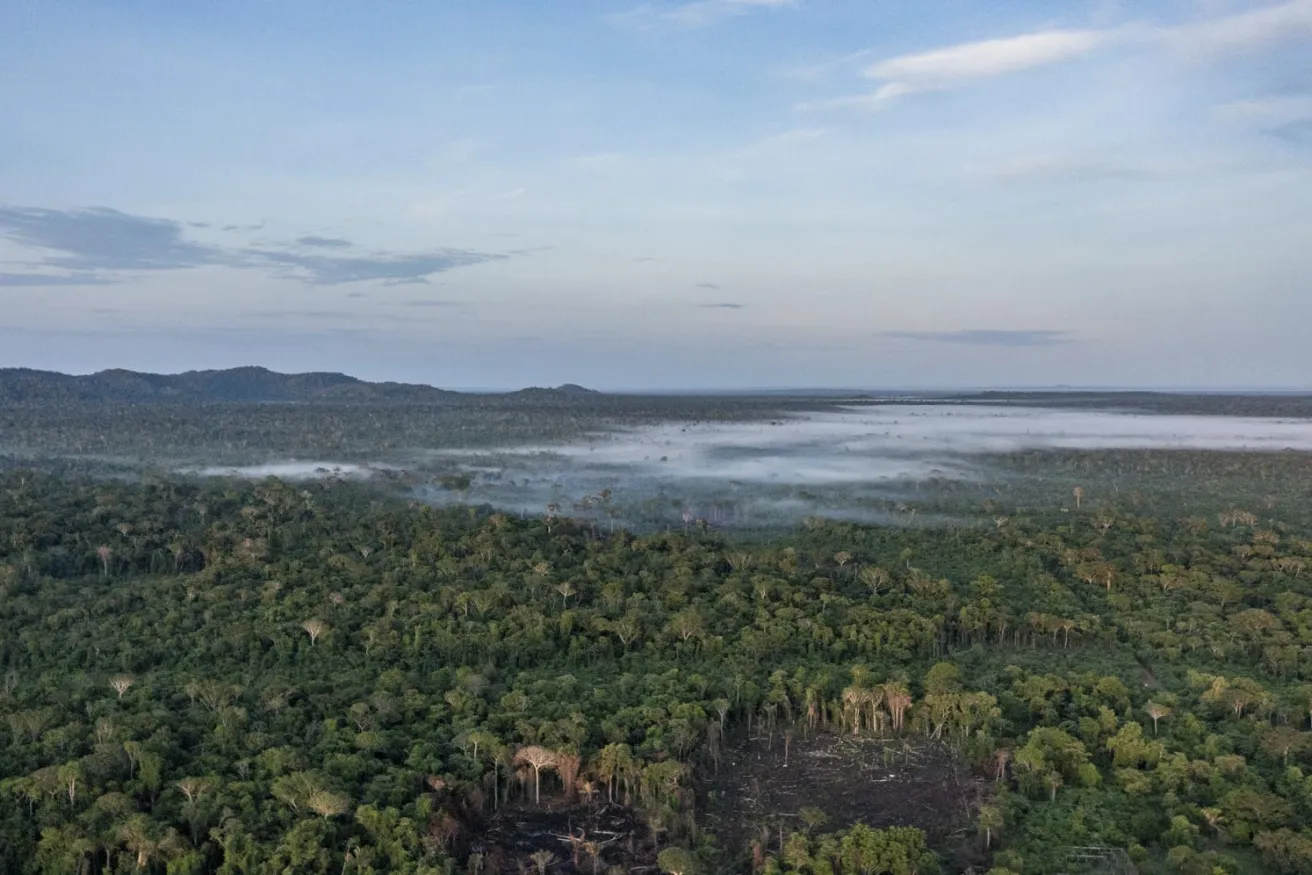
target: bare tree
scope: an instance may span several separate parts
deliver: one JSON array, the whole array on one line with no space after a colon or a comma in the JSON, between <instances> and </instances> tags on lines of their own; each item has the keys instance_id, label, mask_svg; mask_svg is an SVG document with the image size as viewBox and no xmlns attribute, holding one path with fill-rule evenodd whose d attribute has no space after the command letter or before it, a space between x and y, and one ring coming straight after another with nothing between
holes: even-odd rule
<instances>
[{"instance_id":1,"label":"bare tree","mask_svg":"<svg viewBox=\"0 0 1312 875\"><path fill-rule=\"evenodd\" d=\"M1077 510L1081 507L1083 496L1084 498L1085 493L1082 487L1077 486L1072 490L1077 504Z\"/></svg>"},{"instance_id":2,"label":"bare tree","mask_svg":"<svg viewBox=\"0 0 1312 875\"><path fill-rule=\"evenodd\" d=\"M102 545L97 548L96 553L102 564L102 577L108 577L109 573L109 562L112 555L112 549L105 545Z\"/></svg>"},{"instance_id":3,"label":"bare tree","mask_svg":"<svg viewBox=\"0 0 1312 875\"><path fill-rule=\"evenodd\" d=\"M556 754L545 748L535 745L531 745L520 749L515 753L514 764L526 764L533 769L535 781L535 803L540 803L540 774L542 769L549 769L556 768L557 762Z\"/></svg>"},{"instance_id":4,"label":"bare tree","mask_svg":"<svg viewBox=\"0 0 1312 875\"><path fill-rule=\"evenodd\" d=\"M1012 752L1010 748L1003 747L995 750L993 756L995 781L1000 783L1006 775L1007 766L1012 757Z\"/></svg>"},{"instance_id":5,"label":"bare tree","mask_svg":"<svg viewBox=\"0 0 1312 875\"><path fill-rule=\"evenodd\" d=\"M556 752L554 765L561 778L567 799L573 797L576 782L580 771L582 760L577 754L565 752Z\"/></svg>"},{"instance_id":6,"label":"bare tree","mask_svg":"<svg viewBox=\"0 0 1312 875\"><path fill-rule=\"evenodd\" d=\"M115 690L119 699L133 686L134 682L132 677L125 675L119 675L110 679L109 684L111 688Z\"/></svg>"},{"instance_id":7,"label":"bare tree","mask_svg":"<svg viewBox=\"0 0 1312 875\"><path fill-rule=\"evenodd\" d=\"M861 716L866 697L866 691L856 686L850 686L843 691L842 696L844 716L846 719L850 715L852 731L854 735L859 734L862 721Z\"/></svg>"},{"instance_id":8,"label":"bare tree","mask_svg":"<svg viewBox=\"0 0 1312 875\"><path fill-rule=\"evenodd\" d=\"M540 875L545 875L550 866L556 862L556 857L552 852L544 850L539 850L529 856Z\"/></svg>"},{"instance_id":9,"label":"bare tree","mask_svg":"<svg viewBox=\"0 0 1312 875\"><path fill-rule=\"evenodd\" d=\"M873 566L868 566L861 569L859 575L862 581L870 590L872 595L877 595L881 589L888 584L890 577L888 572L884 568Z\"/></svg>"},{"instance_id":10,"label":"bare tree","mask_svg":"<svg viewBox=\"0 0 1312 875\"><path fill-rule=\"evenodd\" d=\"M327 630L327 626L321 621L317 619L311 619L306 621L302 624L302 628L306 631L310 638L312 646L316 643L318 638Z\"/></svg>"},{"instance_id":11,"label":"bare tree","mask_svg":"<svg viewBox=\"0 0 1312 875\"><path fill-rule=\"evenodd\" d=\"M318 790L310 794L306 806L326 820L343 814L350 808L350 799L344 794L323 790Z\"/></svg>"},{"instance_id":12,"label":"bare tree","mask_svg":"<svg viewBox=\"0 0 1312 875\"><path fill-rule=\"evenodd\" d=\"M204 796L204 795L210 788L210 783L204 779L198 778L185 778L177 782L177 786L189 802L193 803Z\"/></svg>"},{"instance_id":13,"label":"bare tree","mask_svg":"<svg viewBox=\"0 0 1312 875\"><path fill-rule=\"evenodd\" d=\"M912 698L905 685L899 682L890 682L883 685L884 697L890 712L893 730L898 733L902 730L906 711L912 703Z\"/></svg>"}]
</instances>

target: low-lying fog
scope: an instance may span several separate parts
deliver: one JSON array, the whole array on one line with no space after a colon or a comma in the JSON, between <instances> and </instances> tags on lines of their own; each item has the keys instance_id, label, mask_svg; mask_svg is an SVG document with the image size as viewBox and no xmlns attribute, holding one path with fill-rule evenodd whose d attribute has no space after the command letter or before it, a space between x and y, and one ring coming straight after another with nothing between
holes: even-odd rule
<instances>
[{"instance_id":1,"label":"low-lying fog","mask_svg":"<svg viewBox=\"0 0 1312 875\"><path fill-rule=\"evenodd\" d=\"M396 466L391 466L291 460L292 461L245 466L212 466L199 468L189 472L209 476L234 476L261 479L269 476L287 480L319 479L328 477L367 478L380 471L396 470Z\"/></svg>"},{"instance_id":2,"label":"low-lying fog","mask_svg":"<svg viewBox=\"0 0 1312 875\"><path fill-rule=\"evenodd\" d=\"M746 423L675 423L606 433L566 445L506 448L494 451L442 451L416 469L447 474L441 485L421 487L429 500L487 503L526 513L540 513L553 503L567 514L580 510L629 522L679 519L688 514L716 524L735 524L819 512L870 515L875 507L909 493L917 482L929 479L981 479L984 475L978 456L1028 449L1077 449L1312 450L1312 420L1167 415L963 405L847 407L832 412ZM242 469L210 469L206 473L293 477L323 476L335 469L339 475L368 476L374 470L396 470L391 466L362 466L293 462ZM467 475L468 484L451 476Z\"/></svg>"}]
</instances>

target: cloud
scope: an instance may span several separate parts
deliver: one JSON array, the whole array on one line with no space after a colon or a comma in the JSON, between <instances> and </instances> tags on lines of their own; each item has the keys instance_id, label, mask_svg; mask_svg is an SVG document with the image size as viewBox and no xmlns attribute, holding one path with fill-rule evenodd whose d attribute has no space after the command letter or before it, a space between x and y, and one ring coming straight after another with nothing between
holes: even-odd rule
<instances>
[{"instance_id":1,"label":"cloud","mask_svg":"<svg viewBox=\"0 0 1312 875\"><path fill-rule=\"evenodd\" d=\"M997 76L1069 60L1089 53L1103 43L1108 35L1104 32L1088 30L1072 31L1056 30L962 44L932 51L895 57L875 64L864 71L866 78L888 81L913 91L944 87L971 80Z\"/></svg>"},{"instance_id":2,"label":"cloud","mask_svg":"<svg viewBox=\"0 0 1312 875\"><path fill-rule=\"evenodd\" d=\"M1312 95L1277 95L1235 101L1217 106L1212 110L1215 117L1225 122L1258 127L1272 127L1312 119Z\"/></svg>"},{"instance_id":3,"label":"cloud","mask_svg":"<svg viewBox=\"0 0 1312 875\"><path fill-rule=\"evenodd\" d=\"M137 216L106 208L64 210L0 205L0 236L26 247L49 251L35 266L63 273L6 274L3 284L11 286L102 285L126 280L125 272L180 270L217 266L264 271L317 286L372 281L395 283L423 282L427 276L461 267L505 259L506 255L447 248L414 253L377 252L356 255L263 248L229 249L190 241L183 237L184 223L168 219ZM353 247L343 239L308 236L296 239L294 246L333 250Z\"/></svg>"},{"instance_id":4,"label":"cloud","mask_svg":"<svg viewBox=\"0 0 1312 875\"><path fill-rule=\"evenodd\" d=\"M352 319L357 318L357 314L346 311L318 309L278 309L276 310L248 311L241 315L263 319L289 317L303 318Z\"/></svg>"},{"instance_id":5,"label":"cloud","mask_svg":"<svg viewBox=\"0 0 1312 875\"><path fill-rule=\"evenodd\" d=\"M461 307L466 306L465 302L434 299L417 299L404 302L404 306L422 308L438 308Z\"/></svg>"},{"instance_id":6,"label":"cloud","mask_svg":"<svg viewBox=\"0 0 1312 875\"><path fill-rule=\"evenodd\" d=\"M1213 117L1224 123L1261 132L1292 143L1301 144L1312 142L1312 95L1273 95L1230 102L1213 108Z\"/></svg>"},{"instance_id":7,"label":"cloud","mask_svg":"<svg viewBox=\"0 0 1312 875\"><path fill-rule=\"evenodd\" d=\"M645 3L625 12L607 15L603 19L612 25L623 29L649 31L664 28L693 29L711 26L756 10L785 8L795 5L796 0L694 0L690 2L671 4Z\"/></svg>"},{"instance_id":8,"label":"cloud","mask_svg":"<svg viewBox=\"0 0 1312 875\"><path fill-rule=\"evenodd\" d=\"M713 303L698 305L702 308L709 309L718 309L737 310L744 309L746 305L738 303L726 302L720 303Z\"/></svg>"},{"instance_id":9,"label":"cloud","mask_svg":"<svg viewBox=\"0 0 1312 875\"><path fill-rule=\"evenodd\" d=\"M697 287L700 288L714 290L718 290L721 288L718 284L709 282L702 282L697 284Z\"/></svg>"},{"instance_id":10,"label":"cloud","mask_svg":"<svg viewBox=\"0 0 1312 875\"><path fill-rule=\"evenodd\" d=\"M818 62L786 68L780 73L783 78L801 82L815 83L825 80L839 72L865 62L876 53L871 49L865 49Z\"/></svg>"},{"instance_id":11,"label":"cloud","mask_svg":"<svg viewBox=\"0 0 1312 875\"><path fill-rule=\"evenodd\" d=\"M1048 330L1008 330L975 329L969 330L934 332L895 331L884 332L882 336L891 338L940 343L987 346L1024 347L1051 346L1070 342L1068 332Z\"/></svg>"},{"instance_id":12,"label":"cloud","mask_svg":"<svg viewBox=\"0 0 1312 875\"><path fill-rule=\"evenodd\" d=\"M1143 167L1092 158L1068 157L1035 157L1016 161L991 170L989 174L995 181L1007 183L1051 182L1066 181L1076 182L1091 181L1132 181L1150 179L1164 174L1160 171Z\"/></svg>"},{"instance_id":13,"label":"cloud","mask_svg":"<svg viewBox=\"0 0 1312 875\"><path fill-rule=\"evenodd\" d=\"M1183 53L1197 55L1210 55L1258 51L1276 44L1312 37L1312 0L1290 0L1290 1L1224 17L1213 18L1161 30L1160 34L1168 46Z\"/></svg>"},{"instance_id":14,"label":"cloud","mask_svg":"<svg viewBox=\"0 0 1312 875\"><path fill-rule=\"evenodd\" d=\"M457 249L441 249L423 253L404 254L380 253L372 255L350 256L288 252L265 249L249 249L242 252L250 262L272 264L283 275L299 279L311 285L332 285L370 281L381 281L393 283L421 282L428 276L461 267L506 259L504 255L482 253Z\"/></svg>"},{"instance_id":15,"label":"cloud","mask_svg":"<svg viewBox=\"0 0 1312 875\"><path fill-rule=\"evenodd\" d=\"M1206 59L1225 54L1260 51L1277 44L1312 38L1312 0L1291 0L1240 13L1174 25L1136 24L1106 29L1054 29L964 43L889 58L865 67L862 76L879 84L872 91L800 103L798 109L815 110L846 108L877 109L899 97L919 93L953 89L980 81L1084 58L1112 45L1132 43ZM859 53L801 70L800 78L822 78L868 53Z\"/></svg>"},{"instance_id":16,"label":"cloud","mask_svg":"<svg viewBox=\"0 0 1312 875\"><path fill-rule=\"evenodd\" d=\"M865 78L883 82L873 92L830 99L803 105L815 109L850 107L875 108L895 98L914 93L949 89L971 82L1058 63L1087 55L1107 41L1111 32L1094 30L1052 30L973 42L890 58L867 67L862 74Z\"/></svg>"},{"instance_id":17,"label":"cloud","mask_svg":"<svg viewBox=\"0 0 1312 875\"><path fill-rule=\"evenodd\" d=\"M26 207L0 207L0 235L22 245L57 252L42 261L45 266L75 271L184 269L231 262L230 257L220 249L184 240L182 234L183 224L173 220L133 216L108 208L61 210Z\"/></svg>"},{"instance_id":18,"label":"cloud","mask_svg":"<svg viewBox=\"0 0 1312 875\"><path fill-rule=\"evenodd\" d=\"M343 238L331 238L311 235L297 238L295 242L300 246L309 247L335 249L340 249L351 248L354 244L350 241Z\"/></svg>"},{"instance_id":19,"label":"cloud","mask_svg":"<svg viewBox=\"0 0 1312 875\"><path fill-rule=\"evenodd\" d=\"M0 287L31 287L109 285L116 283L115 279L92 273L75 273L63 275L37 274L0 273Z\"/></svg>"}]
</instances>

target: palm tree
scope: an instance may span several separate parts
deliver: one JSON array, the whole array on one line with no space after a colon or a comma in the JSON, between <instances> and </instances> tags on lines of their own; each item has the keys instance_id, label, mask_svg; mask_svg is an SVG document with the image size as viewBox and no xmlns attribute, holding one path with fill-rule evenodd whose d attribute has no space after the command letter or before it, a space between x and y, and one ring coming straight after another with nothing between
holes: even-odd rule
<instances>
[{"instance_id":1,"label":"palm tree","mask_svg":"<svg viewBox=\"0 0 1312 875\"><path fill-rule=\"evenodd\" d=\"M185 850L184 841L175 829L169 828L161 834L145 815L137 815L125 822L118 831L119 840L124 844L128 851L136 855L135 870L139 871L154 861L176 857Z\"/></svg>"},{"instance_id":2,"label":"palm tree","mask_svg":"<svg viewBox=\"0 0 1312 875\"><path fill-rule=\"evenodd\" d=\"M884 698L888 706L892 720L893 730L899 733L902 729L906 710L912 704L912 698L905 685L900 682L893 681L883 685Z\"/></svg>"},{"instance_id":3,"label":"palm tree","mask_svg":"<svg viewBox=\"0 0 1312 875\"><path fill-rule=\"evenodd\" d=\"M1145 711L1153 721L1154 727L1154 735L1156 736L1158 732L1158 721L1171 715L1171 709L1157 703L1149 702L1145 707Z\"/></svg>"},{"instance_id":4,"label":"palm tree","mask_svg":"<svg viewBox=\"0 0 1312 875\"><path fill-rule=\"evenodd\" d=\"M979 829L984 832L986 852L991 846L991 840L993 832L1001 829L1004 823L1002 808L996 805L989 804L980 806L979 813Z\"/></svg>"},{"instance_id":5,"label":"palm tree","mask_svg":"<svg viewBox=\"0 0 1312 875\"><path fill-rule=\"evenodd\" d=\"M845 716L850 714L853 735L859 734L861 725L861 715L866 696L866 691L856 686L850 686L842 692L842 698Z\"/></svg>"}]
</instances>

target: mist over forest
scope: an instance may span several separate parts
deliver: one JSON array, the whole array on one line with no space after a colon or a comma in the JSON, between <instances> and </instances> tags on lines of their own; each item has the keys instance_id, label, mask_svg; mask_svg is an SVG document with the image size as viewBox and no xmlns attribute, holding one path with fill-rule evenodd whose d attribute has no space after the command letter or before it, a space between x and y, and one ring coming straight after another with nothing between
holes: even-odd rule
<instances>
[{"instance_id":1,"label":"mist over forest","mask_svg":"<svg viewBox=\"0 0 1312 875\"><path fill-rule=\"evenodd\" d=\"M0 411L0 708L9 731L0 752L0 870L33 875L342 875L518 875L523 872L783 875L1139 873L1146 875L1303 875L1312 870L1312 588L1312 399L1305 396L1072 394L620 396L567 387L483 396L371 385L337 375L279 375L257 369L165 379L117 373L82 381L22 373ZM65 388L50 402L29 392L34 384Z\"/></svg>"},{"instance_id":2,"label":"mist over forest","mask_svg":"<svg viewBox=\"0 0 1312 875\"><path fill-rule=\"evenodd\" d=\"M437 471L436 482L415 485L415 494L428 502L486 504L516 513L575 512L597 516L609 526L683 525L685 513L702 522L734 528L789 525L815 514L888 522L895 505L930 498L936 488L949 484L995 488L1008 479L997 458L1032 451L1090 452L1103 450L1259 453L1312 451L1312 419L1161 413L1132 410L1086 410L962 402L879 405L836 404L822 411L775 412L768 418L726 422L672 421L627 428L601 426L587 434L549 444L475 448L411 448L374 464L319 460L285 460L252 465L206 466L184 469L212 476L311 478L415 479Z\"/></svg>"}]
</instances>

